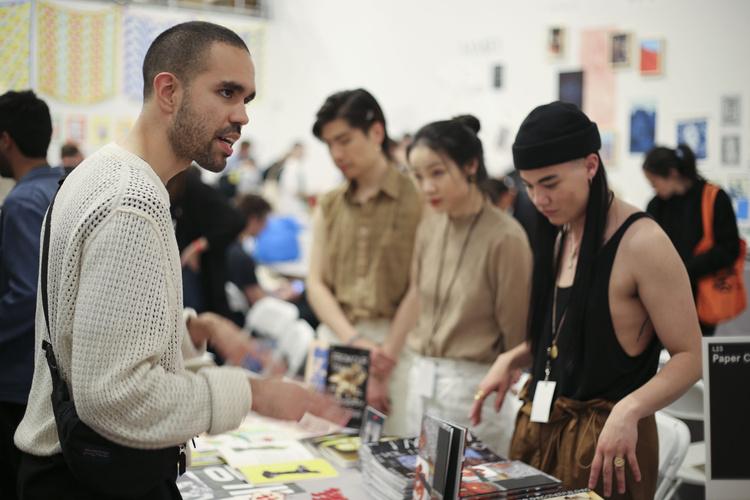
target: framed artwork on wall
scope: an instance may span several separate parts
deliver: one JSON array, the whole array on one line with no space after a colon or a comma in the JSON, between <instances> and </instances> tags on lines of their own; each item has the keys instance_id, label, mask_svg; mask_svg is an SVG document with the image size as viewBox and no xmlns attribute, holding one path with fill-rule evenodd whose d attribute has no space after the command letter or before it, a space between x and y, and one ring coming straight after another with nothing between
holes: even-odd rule
<instances>
[{"instance_id":1,"label":"framed artwork on wall","mask_svg":"<svg viewBox=\"0 0 750 500\"><path fill-rule=\"evenodd\" d=\"M665 41L661 39L645 39L640 41L640 73L643 75L661 75L663 72L663 65Z\"/></svg>"},{"instance_id":2,"label":"framed artwork on wall","mask_svg":"<svg viewBox=\"0 0 750 500\"><path fill-rule=\"evenodd\" d=\"M697 159L705 159L707 156L707 121L704 117L700 119L696 119L682 120L677 122L677 144L686 144L692 149Z\"/></svg>"},{"instance_id":3,"label":"framed artwork on wall","mask_svg":"<svg viewBox=\"0 0 750 500\"><path fill-rule=\"evenodd\" d=\"M613 67L629 67L631 64L631 33L617 32L611 35L610 40L610 62Z\"/></svg>"},{"instance_id":4,"label":"framed artwork on wall","mask_svg":"<svg viewBox=\"0 0 750 500\"><path fill-rule=\"evenodd\" d=\"M556 26L549 28L547 40L547 54L552 59L561 59L565 57L566 41L566 29L559 26Z\"/></svg>"},{"instance_id":5,"label":"framed artwork on wall","mask_svg":"<svg viewBox=\"0 0 750 500\"><path fill-rule=\"evenodd\" d=\"M630 147L629 149L631 153L645 153L654 147L655 143L656 119L656 108L654 104L650 103L635 104L631 109L630 118Z\"/></svg>"},{"instance_id":6,"label":"framed artwork on wall","mask_svg":"<svg viewBox=\"0 0 750 500\"><path fill-rule=\"evenodd\" d=\"M579 109L583 109L583 92L584 76L582 71L576 71L572 72L563 72L559 73L559 84L558 97L560 101L575 104Z\"/></svg>"}]
</instances>

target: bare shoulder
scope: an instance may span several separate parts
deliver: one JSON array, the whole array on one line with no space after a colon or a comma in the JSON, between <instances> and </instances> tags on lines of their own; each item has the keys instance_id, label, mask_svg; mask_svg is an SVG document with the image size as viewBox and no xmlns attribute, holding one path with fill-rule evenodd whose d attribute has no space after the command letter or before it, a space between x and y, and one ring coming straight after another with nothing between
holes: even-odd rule
<instances>
[{"instance_id":1,"label":"bare shoulder","mask_svg":"<svg viewBox=\"0 0 750 500\"><path fill-rule=\"evenodd\" d=\"M642 258L649 255L655 255L664 252L672 253L676 251L670 239L656 221L648 217L644 217L634 222L628 230L624 233L622 240L622 247L626 253L634 255Z\"/></svg>"},{"instance_id":2,"label":"bare shoulder","mask_svg":"<svg viewBox=\"0 0 750 500\"><path fill-rule=\"evenodd\" d=\"M633 265L628 266L635 274L644 277L664 277L676 272L676 268L683 267L682 262L670 239L658 223L649 217L643 217L632 223L623 236L620 245L620 251L626 262ZM633 210L626 217L633 213L640 212L637 208L624 204L628 207L628 211Z\"/></svg>"}]
</instances>

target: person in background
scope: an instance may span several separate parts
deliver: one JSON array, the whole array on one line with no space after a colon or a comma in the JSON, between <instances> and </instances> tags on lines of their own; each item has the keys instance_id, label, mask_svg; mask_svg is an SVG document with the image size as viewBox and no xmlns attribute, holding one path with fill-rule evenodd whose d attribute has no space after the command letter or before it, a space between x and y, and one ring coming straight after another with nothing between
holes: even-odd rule
<instances>
[{"instance_id":1,"label":"person in background","mask_svg":"<svg viewBox=\"0 0 750 500\"><path fill-rule=\"evenodd\" d=\"M179 254L169 210L168 181L195 161L205 169L221 172L248 118L246 106L255 96L254 67L247 45L234 31L208 22L189 22L176 25L157 36L147 51L143 64L144 96L141 113L122 145L113 143L92 154L68 176L56 196L49 222L48 296L49 330L41 307L36 313L34 374L27 409L13 439L22 453L18 482L20 499L82 499L107 497L86 482L87 477L74 476L61 447L51 395L53 391L52 374L41 346L46 338L54 352L60 382L69 388L79 419L102 438L132 450L172 449L174 454L158 456L164 472L144 497L150 499L181 499L175 480L181 456L176 450L200 432L221 433L237 427L250 410L271 417L298 420L308 411L344 425L350 416L329 399L282 380L249 378L244 370L232 367L206 367L195 373L185 370L184 351L200 349L211 338L211 317L183 311ZM116 472L103 470L103 477Z\"/></svg>"},{"instance_id":2,"label":"person in background","mask_svg":"<svg viewBox=\"0 0 750 500\"><path fill-rule=\"evenodd\" d=\"M51 118L47 104L31 91L10 91L0 96L0 176L15 179L15 184L0 208L0 490L5 498L16 499L16 481L21 454L13 442L14 433L24 414L33 376L35 347L34 336L40 241L40 234L45 213L57 189L61 174L59 169L49 168L46 158L52 132Z\"/></svg>"},{"instance_id":3,"label":"person in background","mask_svg":"<svg viewBox=\"0 0 750 500\"><path fill-rule=\"evenodd\" d=\"M510 176L501 178L490 178L485 182L484 189L487 193L493 205L503 211L513 214L513 209L517 195L517 190Z\"/></svg>"},{"instance_id":4,"label":"person in background","mask_svg":"<svg viewBox=\"0 0 750 500\"><path fill-rule=\"evenodd\" d=\"M318 322L304 296L303 284L300 280L291 282L284 280L280 286L274 290L266 290L260 285L256 271L256 261L243 243L249 239L257 237L265 227L268 214L272 211L270 205L265 199L257 195L248 194L237 199L236 204L237 209L247 223L237 238L227 249L227 278L243 292L248 303L251 307L257 301L267 296L272 296L293 303L299 310L300 318L306 321L314 328L318 327Z\"/></svg>"},{"instance_id":5,"label":"person in background","mask_svg":"<svg viewBox=\"0 0 750 500\"><path fill-rule=\"evenodd\" d=\"M382 410L390 411L384 432L404 436L408 427L405 396L408 373L408 360L405 355L398 361L383 355L382 343L385 339L394 315L408 288L410 266L416 230L424 206L412 179L399 171L390 155L391 141L387 133L386 122L382 109L373 96L363 88L338 92L328 97L317 113L312 133L327 145L332 159L346 179L346 183L321 197L313 216L313 238L307 287L308 299L321 324L317 331L322 339L371 350L372 359L371 376L368 382L368 401ZM389 396L392 404L389 409L382 404ZM385 371L393 372L388 378Z\"/></svg>"},{"instance_id":6,"label":"person in background","mask_svg":"<svg viewBox=\"0 0 750 500\"><path fill-rule=\"evenodd\" d=\"M646 214L617 198L608 188L605 170L598 152L602 144L597 127L577 106L559 101L534 108L521 124L513 146L514 163L539 214L537 228L527 341L500 355L478 387L471 417L476 424L482 420L482 402L495 391L495 409L499 409L518 369L531 368L531 382L527 385L511 445L510 458L520 460L557 477L569 488L598 487L598 493L611 498L654 499L658 470L658 440L654 413L679 397L701 377L700 330L685 268L665 232ZM657 372L662 345L672 354L670 360Z\"/></svg>"},{"instance_id":7,"label":"person in background","mask_svg":"<svg viewBox=\"0 0 750 500\"><path fill-rule=\"evenodd\" d=\"M227 161L227 167L222 173L217 186L220 192L229 200L233 199L237 194L244 194L256 191L260 189L261 179L261 175L254 158L251 153L252 144L250 140L245 140L240 143L240 150Z\"/></svg>"},{"instance_id":8,"label":"person in background","mask_svg":"<svg viewBox=\"0 0 750 500\"><path fill-rule=\"evenodd\" d=\"M675 149L659 146L654 148L647 153L643 165L644 174L656 192L656 196L648 203L647 211L662 227L676 248L686 267L694 293L699 279L707 275L732 266L738 255L740 244L736 218L730 198L725 191L720 189L717 195L714 207L713 230L715 243L713 247L696 255L695 250L704 233L702 218L702 195L707 182L698 172L694 153L687 145L681 144ZM700 323L703 336L712 336L717 325Z\"/></svg>"},{"instance_id":9,"label":"person in background","mask_svg":"<svg viewBox=\"0 0 750 500\"><path fill-rule=\"evenodd\" d=\"M279 175L278 186L278 194L276 204L276 212L293 216L302 221L309 221L309 209L307 198L309 185L307 167L304 161L305 149L301 142L295 142L289 151L284 157Z\"/></svg>"},{"instance_id":10,"label":"person in background","mask_svg":"<svg viewBox=\"0 0 750 500\"><path fill-rule=\"evenodd\" d=\"M472 387L478 385L498 355L521 344L525 338L532 267L532 257L525 231L512 216L494 206L482 189L487 180L482 144L477 135L481 125L474 116L461 116L454 119L427 124L418 131L408 151L408 161L423 195L433 210L425 216L418 229L408 291L397 312L384 347L386 354L396 360L405 341L414 356L408 384L409 435L418 435L422 414L426 412L467 427L488 446L503 456L507 456L515 416L509 407L499 417L472 427L468 415L473 403Z\"/></svg>"},{"instance_id":11,"label":"person in background","mask_svg":"<svg viewBox=\"0 0 750 500\"><path fill-rule=\"evenodd\" d=\"M61 164L66 174L68 174L83 161L84 157L77 144L71 141L68 141L62 145L60 150Z\"/></svg>"},{"instance_id":12,"label":"person in background","mask_svg":"<svg viewBox=\"0 0 750 500\"><path fill-rule=\"evenodd\" d=\"M174 176L167 185L171 203L170 208L183 269L184 304L200 312L210 311L228 318L233 317L227 302L224 285L227 280L226 269L226 250L244 227L245 221L230 202L222 196L217 189L202 182L199 168L192 166Z\"/></svg>"},{"instance_id":13,"label":"person in background","mask_svg":"<svg viewBox=\"0 0 750 500\"><path fill-rule=\"evenodd\" d=\"M391 154L400 170L407 172L408 168L407 150L413 141L413 136L409 133L405 133L399 140L393 143L391 150Z\"/></svg>"}]
</instances>

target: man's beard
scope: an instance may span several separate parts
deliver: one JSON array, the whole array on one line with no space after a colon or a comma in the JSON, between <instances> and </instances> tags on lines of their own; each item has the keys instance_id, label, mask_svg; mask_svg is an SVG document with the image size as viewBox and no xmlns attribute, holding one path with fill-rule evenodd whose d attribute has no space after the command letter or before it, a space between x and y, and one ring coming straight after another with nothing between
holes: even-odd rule
<instances>
[{"instance_id":1,"label":"man's beard","mask_svg":"<svg viewBox=\"0 0 750 500\"><path fill-rule=\"evenodd\" d=\"M174 121L168 132L168 139L175 154L178 158L194 161L200 166L213 172L221 172L226 165L226 160L223 156L218 159L212 151L213 142L216 138L215 134L210 134L207 130L204 119L197 113L193 111L189 104L189 93L185 92L183 103L177 112Z\"/></svg>"}]
</instances>

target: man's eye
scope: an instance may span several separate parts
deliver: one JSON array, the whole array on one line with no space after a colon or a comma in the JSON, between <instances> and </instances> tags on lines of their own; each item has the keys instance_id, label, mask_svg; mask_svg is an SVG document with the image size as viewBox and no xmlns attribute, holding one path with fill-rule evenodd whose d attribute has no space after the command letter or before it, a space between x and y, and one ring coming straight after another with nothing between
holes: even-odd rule
<instances>
[{"instance_id":1,"label":"man's eye","mask_svg":"<svg viewBox=\"0 0 750 500\"><path fill-rule=\"evenodd\" d=\"M219 92L221 96L227 98L231 98L233 94L233 91L229 89L221 89Z\"/></svg>"},{"instance_id":2,"label":"man's eye","mask_svg":"<svg viewBox=\"0 0 750 500\"><path fill-rule=\"evenodd\" d=\"M545 188L548 189L555 189L553 188L557 187L558 183L553 183L555 184L545 184L541 186Z\"/></svg>"}]
</instances>

